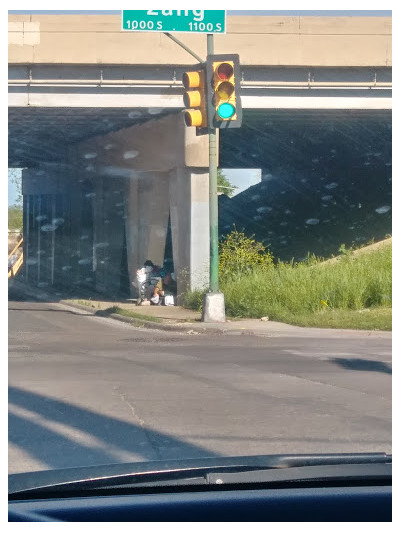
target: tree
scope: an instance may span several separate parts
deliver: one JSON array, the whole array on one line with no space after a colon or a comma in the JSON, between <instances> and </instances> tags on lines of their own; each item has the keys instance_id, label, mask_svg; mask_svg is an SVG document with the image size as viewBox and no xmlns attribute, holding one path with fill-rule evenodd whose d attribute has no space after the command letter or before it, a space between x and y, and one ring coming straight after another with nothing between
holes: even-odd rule
<instances>
[{"instance_id":1,"label":"tree","mask_svg":"<svg viewBox=\"0 0 400 533\"><path fill-rule=\"evenodd\" d=\"M22 195L22 191L21 170L16 168L12 168L8 170L8 175L9 183L15 184L16 190L16 199L13 205L8 207L8 229L22 229L23 219L22 202L23 198Z\"/></svg>"},{"instance_id":2,"label":"tree","mask_svg":"<svg viewBox=\"0 0 400 533\"><path fill-rule=\"evenodd\" d=\"M15 168L9 168L8 171L8 175L9 181L15 185L16 187L16 195L17 193L16 201L14 205L17 206L21 207L22 205L22 188L21 169Z\"/></svg>"},{"instance_id":3,"label":"tree","mask_svg":"<svg viewBox=\"0 0 400 533\"><path fill-rule=\"evenodd\" d=\"M218 168L217 173L217 192L220 193L224 194L230 197L233 195L234 189L237 187L232 186L232 185L223 173L221 169Z\"/></svg>"}]
</instances>

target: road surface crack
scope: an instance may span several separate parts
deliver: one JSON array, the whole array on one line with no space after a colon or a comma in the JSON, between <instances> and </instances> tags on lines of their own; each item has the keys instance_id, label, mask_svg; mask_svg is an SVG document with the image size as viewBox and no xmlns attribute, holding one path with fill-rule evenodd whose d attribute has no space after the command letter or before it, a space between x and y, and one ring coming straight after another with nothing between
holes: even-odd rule
<instances>
[{"instance_id":1,"label":"road surface crack","mask_svg":"<svg viewBox=\"0 0 400 533\"><path fill-rule=\"evenodd\" d=\"M122 402L128 406L136 423L137 423L142 430L152 449L157 459L162 459L160 452L159 447L154 436L152 431L147 427L146 423L139 415L135 407L126 397L126 395L120 392L116 386L114 389L119 396Z\"/></svg>"}]
</instances>

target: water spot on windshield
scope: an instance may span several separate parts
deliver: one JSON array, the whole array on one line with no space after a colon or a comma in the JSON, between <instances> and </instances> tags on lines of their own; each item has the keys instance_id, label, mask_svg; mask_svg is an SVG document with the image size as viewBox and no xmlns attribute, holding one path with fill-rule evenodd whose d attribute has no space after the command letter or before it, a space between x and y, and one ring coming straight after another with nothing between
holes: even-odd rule
<instances>
[{"instance_id":1,"label":"water spot on windshield","mask_svg":"<svg viewBox=\"0 0 400 533\"><path fill-rule=\"evenodd\" d=\"M381 214L387 213L392 208L389 206L383 206L376 209L375 208L376 213Z\"/></svg>"},{"instance_id":2,"label":"water spot on windshield","mask_svg":"<svg viewBox=\"0 0 400 533\"><path fill-rule=\"evenodd\" d=\"M262 207L258 207L256 211L261 214L263 213L267 213L272 211L272 208L268 206L264 206Z\"/></svg>"},{"instance_id":3,"label":"water spot on windshield","mask_svg":"<svg viewBox=\"0 0 400 533\"><path fill-rule=\"evenodd\" d=\"M304 222L308 225L316 225L320 223L319 219L311 218L309 219L308 219Z\"/></svg>"},{"instance_id":4,"label":"water spot on windshield","mask_svg":"<svg viewBox=\"0 0 400 533\"><path fill-rule=\"evenodd\" d=\"M131 111L128 113L128 117L132 119L138 118L142 117L142 113L139 111L133 110L135 111Z\"/></svg>"},{"instance_id":5,"label":"water spot on windshield","mask_svg":"<svg viewBox=\"0 0 400 533\"><path fill-rule=\"evenodd\" d=\"M68 271L72 269L72 266L68 265L64 265L66 266L62 266L62 271Z\"/></svg>"},{"instance_id":6,"label":"water spot on windshield","mask_svg":"<svg viewBox=\"0 0 400 533\"><path fill-rule=\"evenodd\" d=\"M54 224L46 224L42 226L41 227L41 231L48 232L50 232L56 230L58 226Z\"/></svg>"},{"instance_id":7,"label":"water spot on windshield","mask_svg":"<svg viewBox=\"0 0 400 533\"><path fill-rule=\"evenodd\" d=\"M105 176L112 177L121 177L130 178L134 177L133 172L131 169L123 168L124 167L110 166L105 166L100 169L100 174Z\"/></svg>"},{"instance_id":8,"label":"water spot on windshield","mask_svg":"<svg viewBox=\"0 0 400 533\"><path fill-rule=\"evenodd\" d=\"M93 152L91 153L87 153L83 155L85 156L82 156L86 159L93 159L97 157L97 153Z\"/></svg>"},{"instance_id":9,"label":"water spot on windshield","mask_svg":"<svg viewBox=\"0 0 400 533\"><path fill-rule=\"evenodd\" d=\"M96 195L96 193L92 192L85 194L85 197L88 198L94 198Z\"/></svg>"},{"instance_id":10,"label":"water spot on windshield","mask_svg":"<svg viewBox=\"0 0 400 533\"><path fill-rule=\"evenodd\" d=\"M128 151L123 154L123 158L126 159L132 159L138 156L139 155L139 151L135 150L130 150L132 151Z\"/></svg>"},{"instance_id":11,"label":"water spot on windshield","mask_svg":"<svg viewBox=\"0 0 400 533\"><path fill-rule=\"evenodd\" d=\"M331 195L325 195L324 197L323 195L321 199L325 201L331 200L334 197Z\"/></svg>"},{"instance_id":12,"label":"water spot on windshield","mask_svg":"<svg viewBox=\"0 0 400 533\"><path fill-rule=\"evenodd\" d=\"M333 189L337 187L339 185L335 182L333 182L325 186L325 188L331 190L329 189Z\"/></svg>"},{"instance_id":13,"label":"water spot on windshield","mask_svg":"<svg viewBox=\"0 0 400 533\"><path fill-rule=\"evenodd\" d=\"M87 265L91 264L92 259L80 259L78 262L78 264L83 265Z\"/></svg>"},{"instance_id":14,"label":"water spot on windshield","mask_svg":"<svg viewBox=\"0 0 400 533\"><path fill-rule=\"evenodd\" d=\"M34 219L37 221L42 221L47 219L47 216L45 215L42 215L38 216Z\"/></svg>"},{"instance_id":15,"label":"water spot on windshield","mask_svg":"<svg viewBox=\"0 0 400 533\"><path fill-rule=\"evenodd\" d=\"M164 110L164 108L148 108L148 113L151 115L156 115L162 113Z\"/></svg>"}]
</instances>

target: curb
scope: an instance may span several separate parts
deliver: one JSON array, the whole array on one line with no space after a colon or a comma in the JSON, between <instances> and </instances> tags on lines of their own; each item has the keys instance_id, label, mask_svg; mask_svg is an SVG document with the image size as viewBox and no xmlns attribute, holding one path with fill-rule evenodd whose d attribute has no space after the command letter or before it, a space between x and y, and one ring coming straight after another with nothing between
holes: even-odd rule
<instances>
[{"instance_id":1,"label":"curb","mask_svg":"<svg viewBox=\"0 0 400 533\"><path fill-rule=\"evenodd\" d=\"M100 316L117 320L127 323L136 327L159 330L178 332L189 334L214 334L221 335L229 332L220 328L216 328L196 327L195 323L190 322L186 322L179 325L165 324L132 317L127 317L114 313L107 313L102 310L97 310L91 307L68 300L58 300L57 303L84 311L94 316ZM52 297L50 293L27 287L16 280L13 283L16 289L22 291L29 296L40 301L45 301Z\"/></svg>"},{"instance_id":2,"label":"curb","mask_svg":"<svg viewBox=\"0 0 400 533\"><path fill-rule=\"evenodd\" d=\"M262 332L257 329L248 329L244 330L230 329L225 328L223 325L210 327L204 326L198 326L193 322L185 322L178 324L166 324L145 320L141 318L128 317L114 313L107 313L103 310L94 308L68 300L58 300L52 303L57 303L84 311L90 315L114 319L131 325L137 328L143 328L153 330L158 330L183 333L190 335L206 334L211 335L252 336L266 338L286 336L284 332L271 331L269 332ZM51 293L28 288L16 280L12 282L16 288L35 299L41 301L46 301L51 299ZM354 334L358 336L381 334L385 337L390 336L392 332L369 330L345 330L346 332ZM335 332L334 337L342 330L329 329L328 332ZM317 335L320 328L311 328L316 330Z\"/></svg>"},{"instance_id":3,"label":"curb","mask_svg":"<svg viewBox=\"0 0 400 533\"><path fill-rule=\"evenodd\" d=\"M199 328L194 325L194 323L186 322L184 324L180 325L165 324L157 322L149 321L139 318L122 316L116 313L107 313L103 310L96 310L88 306L74 302L71 302L67 300L60 300L58 303L85 311L92 315L110 318L139 327L158 330L170 331L193 334L202 334L209 333L222 334L227 333L222 329L215 329Z\"/></svg>"}]
</instances>

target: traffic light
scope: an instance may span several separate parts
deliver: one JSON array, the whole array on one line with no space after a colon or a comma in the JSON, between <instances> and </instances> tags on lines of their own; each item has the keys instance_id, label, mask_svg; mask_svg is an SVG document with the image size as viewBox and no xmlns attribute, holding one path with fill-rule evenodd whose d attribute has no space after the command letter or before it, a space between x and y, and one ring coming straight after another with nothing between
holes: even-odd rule
<instances>
[{"instance_id":1,"label":"traffic light","mask_svg":"<svg viewBox=\"0 0 400 533\"><path fill-rule=\"evenodd\" d=\"M240 83L241 77L239 59L238 54L232 54L228 55L211 55L207 57L207 66L206 70L207 86L207 104L208 126L216 128L236 128L241 127L242 121L242 108L240 94Z\"/></svg>"},{"instance_id":2,"label":"traffic light","mask_svg":"<svg viewBox=\"0 0 400 533\"><path fill-rule=\"evenodd\" d=\"M184 119L187 126L195 126L198 132L207 127L207 121L206 90L205 68L202 68L195 71L185 72L182 77L183 84L186 91L184 94L184 102L185 108Z\"/></svg>"}]
</instances>

